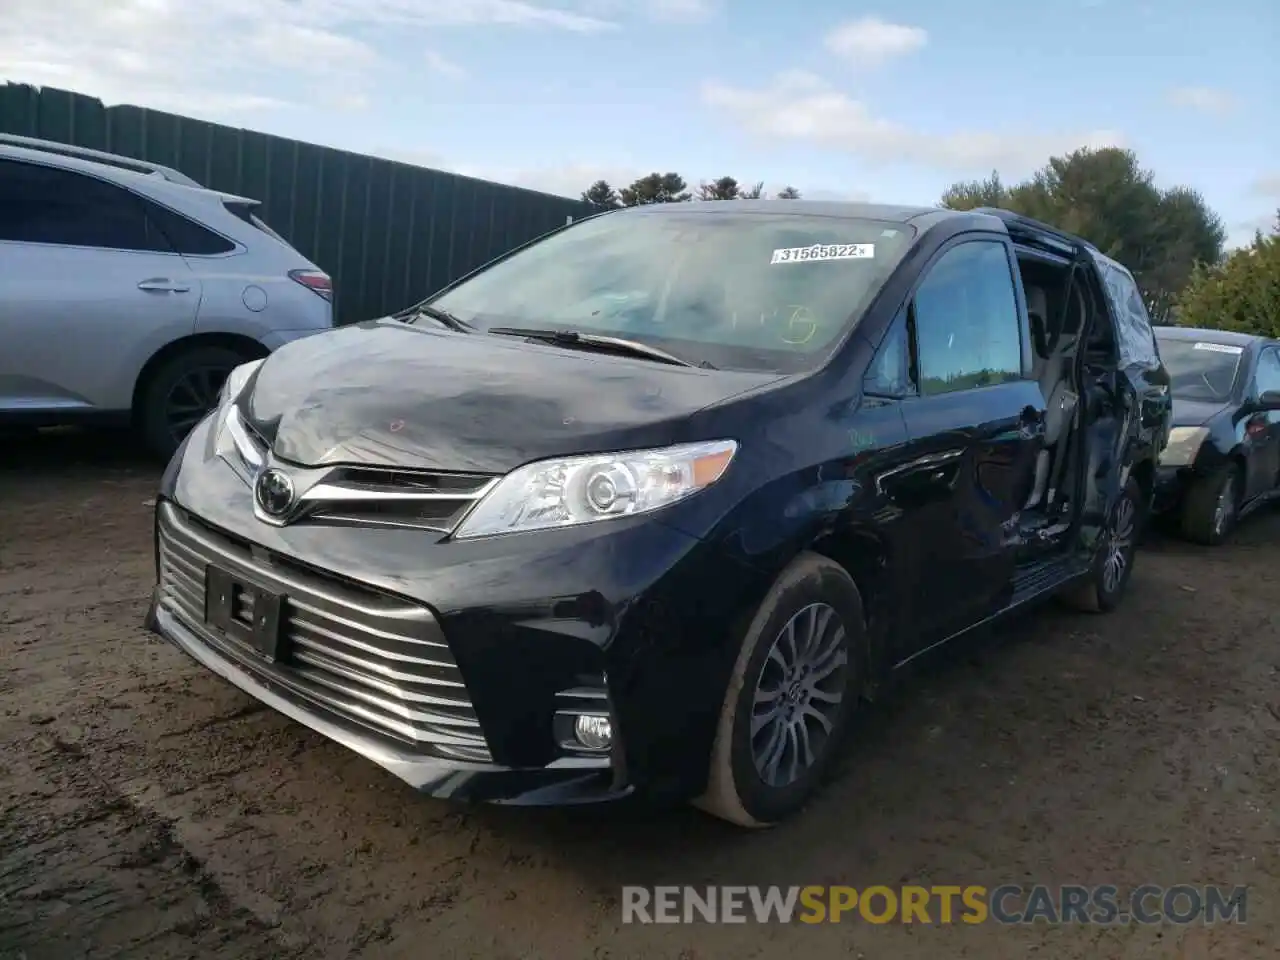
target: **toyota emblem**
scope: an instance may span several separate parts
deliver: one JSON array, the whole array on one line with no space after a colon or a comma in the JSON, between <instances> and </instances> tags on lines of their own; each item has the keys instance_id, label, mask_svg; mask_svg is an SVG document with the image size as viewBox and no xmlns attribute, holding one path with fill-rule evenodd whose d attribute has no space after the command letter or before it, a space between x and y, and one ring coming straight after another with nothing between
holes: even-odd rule
<instances>
[{"instance_id":1,"label":"toyota emblem","mask_svg":"<svg viewBox=\"0 0 1280 960\"><path fill-rule=\"evenodd\" d=\"M285 472L276 468L269 468L258 476L255 486L255 495L258 504L263 511L270 516L278 518L286 514L294 504L295 494L293 482Z\"/></svg>"}]
</instances>

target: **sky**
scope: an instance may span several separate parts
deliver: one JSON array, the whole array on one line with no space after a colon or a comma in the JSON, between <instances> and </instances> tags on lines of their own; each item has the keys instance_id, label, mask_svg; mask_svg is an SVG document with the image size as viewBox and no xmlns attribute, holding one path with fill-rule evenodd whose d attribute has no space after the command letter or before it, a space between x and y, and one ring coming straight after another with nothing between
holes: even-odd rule
<instances>
[{"instance_id":1,"label":"sky","mask_svg":"<svg viewBox=\"0 0 1280 960\"><path fill-rule=\"evenodd\" d=\"M1166 186L1196 187L1224 220L1233 245L1274 222L1280 198L1280 7L1274 0L1065 0L1053 5L1011 0L860 2L856 0L806 0L789 6L753 0L0 0L0 79L71 89L114 103L129 103L571 196L602 177L619 186L651 171L678 171L692 185L727 174L772 191L792 184L806 196L933 204L955 180L981 178L997 168L1007 183L1022 179L1054 155L1082 146L1124 145Z\"/></svg>"}]
</instances>

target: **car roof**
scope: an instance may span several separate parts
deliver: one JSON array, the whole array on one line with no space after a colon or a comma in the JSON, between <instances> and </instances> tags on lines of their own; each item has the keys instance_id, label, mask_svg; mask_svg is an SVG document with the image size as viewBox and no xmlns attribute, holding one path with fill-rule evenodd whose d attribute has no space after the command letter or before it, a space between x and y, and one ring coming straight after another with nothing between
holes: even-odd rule
<instances>
[{"instance_id":1,"label":"car roof","mask_svg":"<svg viewBox=\"0 0 1280 960\"><path fill-rule=\"evenodd\" d=\"M1214 329L1172 326L1158 326L1152 327L1158 340L1197 341L1245 347L1271 339L1259 335Z\"/></svg>"},{"instance_id":2,"label":"car roof","mask_svg":"<svg viewBox=\"0 0 1280 960\"><path fill-rule=\"evenodd\" d=\"M609 211L609 215L682 215L715 216L746 212L765 214L794 214L814 216L867 219L910 224L923 231L942 221L961 218L998 232L1019 234L1030 240L1051 240L1070 248L1078 243L1096 254L1098 249L1087 240L1031 218L999 208L987 207L965 210L913 205L834 200L740 199L719 202L669 203L649 204Z\"/></svg>"},{"instance_id":3,"label":"car roof","mask_svg":"<svg viewBox=\"0 0 1280 960\"><path fill-rule=\"evenodd\" d=\"M0 142L0 156L88 174L153 195L168 191L206 194L217 197L223 201L258 205L260 201L211 189L193 181L186 183L169 179L161 174L140 171L93 160Z\"/></svg>"},{"instance_id":4,"label":"car roof","mask_svg":"<svg viewBox=\"0 0 1280 960\"><path fill-rule=\"evenodd\" d=\"M739 199L719 202L657 203L619 208L613 214L632 215L643 213L649 215L687 215L712 216L746 212L766 214L797 214L821 216L856 217L903 222L921 214L930 212L930 208L913 206L842 201L829 201L773 199Z\"/></svg>"}]
</instances>

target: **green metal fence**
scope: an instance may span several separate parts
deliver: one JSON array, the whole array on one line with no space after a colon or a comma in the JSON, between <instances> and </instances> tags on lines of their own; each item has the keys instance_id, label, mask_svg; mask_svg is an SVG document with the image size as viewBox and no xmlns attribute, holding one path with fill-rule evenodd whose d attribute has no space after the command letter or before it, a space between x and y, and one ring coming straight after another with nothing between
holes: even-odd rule
<instances>
[{"instance_id":1,"label":"green metal fence","mask_svg":"<svg viewBox=\"0 0 1280 960\"><path fill-rule=\"evenodd\" d=\"M173 167L211 188L263 201L263 219L334 278L339 323L381 316L412 303L512 247L591 212L587 204L565 198L132 106L105 107L99 99L61 90L9 83L0 86L0 132L41 138L108 151Z\"/></svg>"}]
</instances>

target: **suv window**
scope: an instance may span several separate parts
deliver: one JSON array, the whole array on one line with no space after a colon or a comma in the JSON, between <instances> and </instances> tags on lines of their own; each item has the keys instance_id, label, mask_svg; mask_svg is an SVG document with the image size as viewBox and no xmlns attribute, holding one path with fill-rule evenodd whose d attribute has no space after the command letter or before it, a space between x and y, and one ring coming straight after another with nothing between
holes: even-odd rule
<instances>
[{"instance_id":1,"label":"suv window","mask_svg":"<svg viewBox=\"0 0 1280 960\"><path fill-rule=\"evenodd\" d=\"M128 191L100 180L71 171L18 161L0 160L0 240L125 250L172 252L167 240L148 219L141 201Z\"/></svg>"},{"instance_id":2,"label":"suv window","mask_svg":"<svg viewBox=\"0 0 1280 960\"><path fill-rule=\"evenodd\" d=\"M203 227L179 213L146 200L139 198L148 219L159 229L174 251L187 255L216 255L230 252L236 249L233 242Z\"/></svg>"},{"instance_id":3,"label":"suv window","mask_svg":"<svg viewBox=\"0 0 1280 960\"><path fill-rule=\"evenodd\" d=\"M909 334L905 310L899 312L889 330L885 335L874 360L864 376L864 390L870 394L885 397L901 397L915 390L911 367L911 355Z\"/></svg>"},{"instance_id":4,"label":"suv window","mask_svg":"<svg viewBox=\"0 0 1280 960\"><path fill-rule=\"evenodd\" d=\"M923 394L939 394L1022 379L1021 329L1012 272L1005 245L998 241L968 241L949 250L932 266L916 292L913 305L917 344L919 377Z\"/></svg>"},{"instance_id":5,"label":"suv window","mask_svg":"<svg viewBox=\"0 0 1280 960\"><path fill-rule=\"evenodd\" d=\"M1259 358L1255 379L1255 392L1259 395L1267 391L1280 390L1280 353L1274 348L1269 348L1262 351Z\"/></svg>"}]
</instances>

